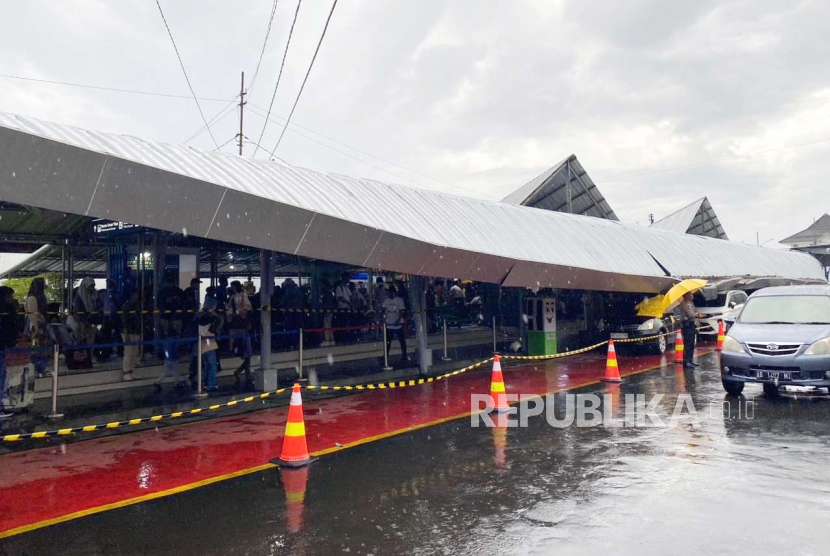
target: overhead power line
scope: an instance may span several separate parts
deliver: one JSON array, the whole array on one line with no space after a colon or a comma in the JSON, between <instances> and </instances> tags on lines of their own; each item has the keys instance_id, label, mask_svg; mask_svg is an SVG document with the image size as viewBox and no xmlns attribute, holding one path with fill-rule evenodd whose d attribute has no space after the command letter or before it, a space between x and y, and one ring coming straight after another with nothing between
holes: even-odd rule
<instances>
[{"instance_id":1,"label":"overhead power line","mask_svg":"<svg viewBox=\"0 0 830 556\"><path fill-rule=\"evenodd\" d=\"M188 86L195 101L200 115L204 123L211 138L218 149L219 146L211 130L202 110L201 106L189 79L171 31L163 12L159 0L156 0L156 3L174 49L182 70Z\"/></svg>"},{"instance_id":2,"label":"overhead power line","mask_svg":"<svg viewBox=\"0 0 830 556\"><path fill-rule=\"evenodd\" d=\"M0 74L0 78L4 78L25 81L42 83L65 86L95 90L110 92L116 92L138 95L193 100L193 95L180 95L149 91L133 90L83 84L44 79L4 74ZM228 99L202 97L198 97L198 100L208 102L228 102Z\"/></svg>"},{"instance_id":3,"label":"overhead power line","mask_svg":"<svg viewBox=\"0 0 830 556\"><path fill-rule=\"evenodd\" d=\"M235 140L239 136L235 135L228 140L220 145L216 145L218 146L213 150L214 152L219 151L225 146L229 144L230 142Z\"/></svg>"},{"instance_id":4,"label":"overhead power line","mask_svg":"<svg viewBox=\"0 0 830 556\"><path fill-rule=\"evenodd\" d=\"M234 111L229 109L236 106L236 101L238 97L236 97L228 104L208 121L208 125L204 125L198 130L192 134L189 138L185 140L183 144L187 144L188 143L200 135L211 126L217 124L233 112Z\"/></svg>"},{"instance_id":5,"label":"overhead power line","mask_svg":"<svg viewBox=\"0 0 830 556\"><path fill-rule=\"evenodd\" d=\"M253 91L264 55L271 30L273 21L277 7L278 0L274 0L271 10L266 32L261 51L249 89L249 95Z\"/></svg>"},{"instance_id":6,"label":"overhead power line","mask_svg":"<svg viewBox=\"0 0 830 556\"><path fill-rule=\"evenodd\" d=\"M303 0L298 0L298 2L290 29L283 56L278 76L267 113L270 116L273 107L283 71L288 51L302 1ZM266 115L259 139L256 143L256 148L251 158L255 157L260 147L269 119Z\"/></svg>"},{"instance_id":7,"label":"overhead power line","mask_svg":"<svg viewBox=\"0 0 830 556\"><path fill-rule=\"evenodd\" d=\"M286 121L286 125L283 129L274 148L270 153L271 157L275 153L279 146L289 123L297 106L302 94L324 39L330 22L338 0L334 0L332 7L327 19L322 33L306 74L304 78L297 96L288 117Z\"/></svg>"}]
</instances>

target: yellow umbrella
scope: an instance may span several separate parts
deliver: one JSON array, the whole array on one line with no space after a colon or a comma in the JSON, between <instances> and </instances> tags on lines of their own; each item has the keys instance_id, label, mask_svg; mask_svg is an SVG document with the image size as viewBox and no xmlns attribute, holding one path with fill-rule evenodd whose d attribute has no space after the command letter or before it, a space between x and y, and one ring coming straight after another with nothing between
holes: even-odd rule
<instances>
[{"instance_id":1,"label":"yellow umbrella","mask_svg":"<svg viewBox=\"0 0 830 556\"><path fill-rule=\"evenodd\" d=\"M637 315L647 317L661 318L663 315L662 305L664 297L663 295L658 295L646 299L636 305L638 311Z\"/></svg>"},{"instance_id":2,"label":"yellow umbrella","mask_svg":"<svg viewBox=\"0 0 830 556\"><path fill-rule=\"evenodd\" d=\"M686 293L692 293L701 289L707 284L707 280L699 279L687 279L675 285L667 292L663 298L662 306L663 314L668 312L678 305Z\"/></svg>"}]
</instances>

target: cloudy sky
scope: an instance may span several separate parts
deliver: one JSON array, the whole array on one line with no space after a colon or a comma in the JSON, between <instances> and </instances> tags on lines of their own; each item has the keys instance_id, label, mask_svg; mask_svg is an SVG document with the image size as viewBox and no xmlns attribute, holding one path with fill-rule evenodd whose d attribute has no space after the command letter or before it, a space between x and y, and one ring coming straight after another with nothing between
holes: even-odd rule
<instances>
[{"instance_id":1,"label":"cloudy sky","mask_svg":"<svg viewBox=\"0 0 830 556\"><path fill-rule=\"evenodd\" d=\"M802 229L830 208L827 180L830 145L830 1L715 2L603 1L425 1L340 0L292 123L275 155L294 165L474 196L501 198L569 154L576 154L622 220L645 222L649 214L664 215L707 194L731 239L751 243L780 239ZM172 143L185 143L203 124L154 1L0 0L5 25L0 40L0 74L184 96L176 98L103 91L0 77L0 110L54 121ZM262 49L273 0L216 1L162 0L162 5L195 92L207 119L219 116L211 129L219 146L238 133L238 112L229 102L238 94L241 70L251 84ZM302 82L331 7L330 0L305 0L301 6L273 111L261 145L272 151ZM279 0L270 35L245 113L245 156L252 156L273 92L297 1ZM204 149L217 148L208 133L201 133L187 144ZM222 150L234 152L233 141Z\"/></svg>"}]
</instances>

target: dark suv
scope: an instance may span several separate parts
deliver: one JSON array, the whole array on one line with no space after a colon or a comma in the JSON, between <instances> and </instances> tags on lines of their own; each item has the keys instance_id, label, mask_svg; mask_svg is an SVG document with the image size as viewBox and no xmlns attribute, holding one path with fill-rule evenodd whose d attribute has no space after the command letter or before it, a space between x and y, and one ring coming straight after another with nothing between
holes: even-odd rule
<instances>
[{"instance_id":1,"label":"dark suv","mask_svg":"<svg viewBox=\"0 0 830 556\"><path fill-rule=\"evenodd\" d=\"M721 362L722 384L730 395L739 395L747 382L762 383L765 394L775 394L781 385L813 386L830 388L830 286L826 285L767 287L751 295L734 325L730 329L724 343Z\"/></svg>"}]
</instances>

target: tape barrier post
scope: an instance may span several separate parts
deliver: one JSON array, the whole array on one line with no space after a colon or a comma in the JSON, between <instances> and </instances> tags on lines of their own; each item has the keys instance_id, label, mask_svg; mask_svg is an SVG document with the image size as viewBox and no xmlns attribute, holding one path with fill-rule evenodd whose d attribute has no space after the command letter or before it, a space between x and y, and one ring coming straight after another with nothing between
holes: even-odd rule
<instances>
[{"instance_id":1,"label":"tape barrier post","mask_svg":"<svg viewBox=\"0 0 830 556\"><path fill-rule=\"evenodd\" d=\"M207 397L207 393L203 391L203 363L202 350L201 335L197 335L197 387L195 395L196 398L203 398Z\"/></svg>"},{"instance_id":2,"label":"tape barrier post","mask_svg":"<svg viewBox=\"0 0 830 556\"><path fill-rule=\"evenodd\" d=\"M443 318L443 353L442 362L448 362L452 360L448 356L447 330L447 320Z\"/></svg>"},{"instance_id":3,"label":"tape barrier post","mask_svg":"<svg viewBox=\"0 0 830 556\"><path fill-rule=\"evenodd\" d=\"M383 371L389 371L393 370L391 366L389 366L388 359L388 351L387 346L388 348L387 335L387 328L385 322L383 325L383 342L384 360L384 364Z\"/></svg>"},{"instance_id":4,"label":"tape barrier post","mask_svg":"<svg viewBox=\"0 0 830 556\"><path fill-rule=\"evenodd\" d=\"M299 380L303 380L303 353L304 347L303 334L303 330L301 327L299 330L299 339L298 362L298 376Z\"/></svg>"},{"instance_id":5,"label":"tape barrier post","mask_svg":"<svg viewBox=\"0 0 830 556\"><path fill-rule=\"evenodd\" d=\"M59 357L60 352L58 343L53 346L53 358L54 356L52 375L52 397L51 412L47 417L50 419L61 419L64 415L57 412L58 384L58 380L59 366L60 362Z\"/></svg>"},{"instance_id":6,"label":"tape barrier post","mask_svg":"<svg viewBox=\"0 0 830 556\"><path fill-rule=\"evenodd\" d=\"M498 352L497 343L496 319L496 316L492 317L493 339L493 352L496 353Z\"/></svg>"}]
</instances>

